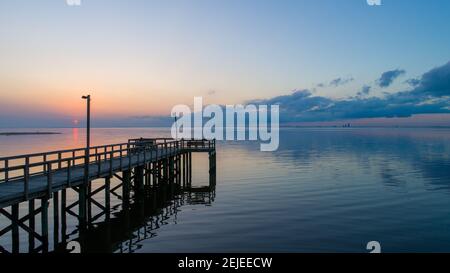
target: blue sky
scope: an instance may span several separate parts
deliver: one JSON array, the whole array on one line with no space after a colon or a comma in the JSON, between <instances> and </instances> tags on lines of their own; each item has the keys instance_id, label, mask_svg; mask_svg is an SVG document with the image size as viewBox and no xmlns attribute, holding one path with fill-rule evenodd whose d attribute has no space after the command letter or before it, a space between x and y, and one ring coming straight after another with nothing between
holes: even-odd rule
<instances>
[{"instance_id":1,"label":"blue sky","mask_svg":"<svg viewBox=\"0 0 450 273\"><path fill-rule=\"evenodd\" d=\"M382 0L382 6L368 6L365 0L298 0L294 1L242 0L185 0L181 1L115 0L83 0L80 7L69 7L64 0L30 1L16 0L0 1L0 126L6 127L16 120L36 124L40 117L44 123L64 124L83 116L83 105L78 96L88 89L96 99L95 110L98 119L123 119L131 116L148 115L167 115L173 105L181 103L191 104L194 95L203 95L207 103L228 104L258 99L268 100L300 90L308 90L313 96L336 100L348 99L369 88L366 97L379 97L413 88L404 81L414 78L419 78L425 73L450 61L450 0L423 1L419 0ZM383 72L402 72L387 86L380 86L379 81Z\"/></svg>"}]
</instances>

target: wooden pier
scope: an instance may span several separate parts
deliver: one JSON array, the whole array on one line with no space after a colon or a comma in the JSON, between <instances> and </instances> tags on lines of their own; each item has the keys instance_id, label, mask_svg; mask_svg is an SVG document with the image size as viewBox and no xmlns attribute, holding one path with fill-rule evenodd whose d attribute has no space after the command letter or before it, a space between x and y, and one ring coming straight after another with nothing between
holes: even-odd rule
<instances>
[{"instance_id":1,"label":"wooden pier","mask_svg":"<svg viewBox=\"0 0 450 273\"><path fill-rule=\"evenodd\" d=\"M53 202L52 224L54 229L53 235L54 250L65 241L67 234L58 232L66 229L66 216L70 215L78 218L78 230L81 238L84 230L92 228L92 223L101 217L109 221L111 209L111 195L120 198L122 207L125 212L138 200L147 200L149 191L155 200L165 191L192 191L192 153L197 152L208 153L210 185L215 185L216 161L216 140L176 140L164 138L131 139L126 143L115 144L92 147L88 150L84 148L57 151L0 158L0 217L6 217L11 224L0 230L0 236L11 233L11 250L0 247L0 252L22 253L20 241L19 228L28 234L28 252L49 252L49 201ZM68 188L79 194L76 202L68 205L67 192ZM96 215L91 214L93 205L102 211ZM111 180L114 176L119 182L112 186ZM102 203L96 197L103 192ZM23 207L25 202L29 203L25 214ZM73 211L77 206L79 211ZM40 214L40 219L35 220Z\"/></svg>"}]
</instances>

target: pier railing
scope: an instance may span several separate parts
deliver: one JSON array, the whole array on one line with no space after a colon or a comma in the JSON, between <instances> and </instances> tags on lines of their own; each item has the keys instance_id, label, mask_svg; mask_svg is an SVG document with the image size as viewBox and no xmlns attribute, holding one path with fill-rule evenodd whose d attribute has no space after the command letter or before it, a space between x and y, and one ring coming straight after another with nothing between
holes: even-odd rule
<instances>
[{"instance_id":1,"label":"pier railing","mask_svg":"<svg viewBox=\"0 0 450 273\"><path fill-rule=\"evenodd\" d=\"M52 173L59 170L65 170L69 179L70 184L71 170L76 167L82 167L88 162L90 166L98 166L99 173L102 165L106 162L110 163L110 170L112 171L113 158L119 160L121 169L124 159L134 156L138 156L138 162L146 162L151 158L144 158L148 152L154 152L157 156L169 155L183 150L200 149L210 150L215 149L215 140L204 140L185 139L177 140L166 138L145 139L141 138L139 139L131 139L126 143L113 144L91 147L89 150L89 158L86 157L87 148L80 148L12 156L0 158L0 183L9 182L20 180L24 180L24 193L27 195L30 177L40 175L46 175L50 182Z\"/></svg>"}]
</instances>

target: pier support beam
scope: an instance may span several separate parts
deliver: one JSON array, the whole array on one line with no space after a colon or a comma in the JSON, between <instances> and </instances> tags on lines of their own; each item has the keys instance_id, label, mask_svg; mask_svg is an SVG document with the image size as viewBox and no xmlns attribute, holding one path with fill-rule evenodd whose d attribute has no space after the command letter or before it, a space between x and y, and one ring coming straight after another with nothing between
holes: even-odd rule
<instances>
[{"instance_id":1,"label":"pier support beam","mask_svg":"<svg viewBox=\"0 0 450 273\"><path fill-rule=\"evenodd\" d=\"M105 179L105 217L106 221L109 221L110 219L110 209L111 211L110 202L110 178L108 177L106 178Z\"/></svg>"},{"instance_id":2,"label":"pier support beam","mask_svg":"<svg viewBox=\"0 0 450 273\"><path fill-rule=\"evenodd\" d=\"M79 227L80 229L84 229L86 226L86 222L87 216L86 212L87 198L87 184L83 184L79 186L78 194L79 192L79 200L78 204L79 208L79 212L78 216L79 220Z\"/></svg>"},{"instance_id":3,"label":"pier support beam","mask_svg":"<svg viewBox=\"0 0 450 273\"><path fill-rule=\"evenodd\" d=\"M144 182L144 186L146 190L150 189L151 185L151 163L147 163L145 166L144 170L145 174L144 175L145 177Z\"/></svg>"},{"instance_id":4,"label":"pier support beam","mask_svg":"<svg viewBox=\"0 0 450 273\"><path fill-rule=\"evenodd\" d=\"M14 204L13 206L12 204L11 210L12 220L11 218L12 224L12 252L15 253L19 253L20 248L19 239L19 227L18 223L19 219L19 204Z\"/></svg>"},{"instance_id":5,"label":"pier support beam","mask_svg":"<svg viewBox=\"0 0 450 273\"><path fill-rule=\"evenodd\" d=\"M42 243L42 249L43 253L49 252L48 251L48 199L46 198L42 198L41 201L41 223Z\"/></svg>"},{"instance_id":6,"label":"pier support beam","mask_svg":"<svg viewBox=\"0 0 450 273\"><path fill-rule=\"evenodd\" d=\"M153 162L152 164L151 162L152 178L152 185L153 187L157 186L157 173L158 169L157 162Z\"/></svg>"},{"instance_id":7,"label":"pier support beam","mask_svg":"<svg viewBox=\"0 0 450 273\"><path fill-rule=\"evenodd\" d=\"M29 200L28 204L29 212L28 212L30 216L28 222L29 227L31 231L35 231L35 200L33 199L31 200ZM35 238L33 233L31 232L27 233L29 234L28 239L29 237L29 253L30 253L34 252L35 246Z\"/></svg>"},{"instance_id":8,"label":"pier support beam","mask_svg":"<svg viewBox=\"0 0 450 273\"><path fill-rule=\"evenodd\" d=\"M140 195L143 193L144 189L144 167L142 166L138 166L140 167L136 167L134 171L134 190L135 194Z\"/></svg>"},{"instance_id":9,"label":"pier support beam","mask_svg":"<svg viewBox=\"0 0 450 273\"><path fill-rule=\"evenodd\" d=\"M176 158L176 184L178 185L178 189L181 188L181 155L177 155Z\"/></svg>"},{"instance_id":10,"label":"pier support beam","mask_svg":"<svg viewBox=\"0 0 450 273\"><path fill-rule=\"evenodd\" d=\"M92 203L89 198L91 197L92 193L92 185L90 180L87 186L87 196L86 200L87 216L87 222L88 224L92 222Z\"/></svg>"},{"instance_id":11,"label":"pier support beam","mask_svg":"<svg viewBox=\"0 0 450 273\"><path fill-rule=\"evenodd\" d=\"M131 170L128 170L123 172L122 196L123 200L122 200L124 209L125 208L128 208L130 204L130 193L131 175Z\"/></svg>"},{"instance_id":12,"label":"pier support beam","mask_svg":"<svg viewBox=\"0 0 450 273\"><path fill-rule=\"evenodd\" d=\"M66 243L66 239L67 223L66 209L67 203L67 196L66 189L63 189L61 192L61 239L63 243Z\"/></svg>"},{"instance_id":13,"label":"pier support beam","mask_svg":"<svg viewBox=\"0 0 450 273\"><path fill-rule=\"evenodd\" d=\"M55 192L54 194L53 192L53 215L54 239L54 248L56 248L59 241L59 192Z\"/></svg>"},{"instance_id":14,"label":"pier support beam","mask_svg":"<svg viewBox=\"0 0 450 273\"><path fill-rule=\"evenodd\" d=\"M169 158L165 158L167 159L163 160L164 164L164 170L163 168L164 176L164 181L165 185L169 185L170 183L170 167L169 169L170 162Z\"/></svg>"},{"instance_id":15,"label":"pier support beam","mask_svg":"<svg viewBox=\"0 0 450 273\"><path fill-rule=\"evenodd\" d=\"M173 185L174 183L175 174L174 171L175 171L174 166L175 162L174 161L174 157L170 157L168 160L169 167L168 170L169 185Z\"/></svg>"},{"instance_id":16,"label":"pier support beam","mask_svg":"<svg viewBox=\"0 0 450 273\"><path fill-rule=\"evenodd\" d=\"M186 153L183 153L182 156L182 175L183 185L183 189L187 188L186 187L186 183L187 179L186 180L187 169L186 171L187 167L186 160L187 158Z\"/></svg>"},{"instance_id":17,"label":"pier support beam","mask_svg":"<svg viewBox=\"0 0 450 273\"><path fill-rule=\"evenodd\" d=\"M188 187L191 188L192 184L192 154L190 151L188 154L188 174L189 172L188 179Z\"/></svg>"},{"instance_id":18,"label":"pier support beam","mask_svg":"<svg viewBox=\"0 0 450 273\"><path fill-rule=\"evenodd\" d=\"M216 153L214 150L213 152L209 152L209 181L210 187L213 186L215 186L216 170Z\"/></svg>"}]
</instances>

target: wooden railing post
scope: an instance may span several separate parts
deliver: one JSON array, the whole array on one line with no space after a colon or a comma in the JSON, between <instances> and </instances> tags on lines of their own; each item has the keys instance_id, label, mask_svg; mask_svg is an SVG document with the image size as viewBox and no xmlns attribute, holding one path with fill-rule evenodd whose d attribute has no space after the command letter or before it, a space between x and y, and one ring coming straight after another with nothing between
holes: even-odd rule
<instances>
[{"instance_id":1,"label":"wooden railing post","mask_svg":"<svg viewBox=\"0 0 450 273\"><path fill-rule=\"evenodd\" d=\"M24 172L24 194L25 200L28 200L29 188L29 157L26 157L25 161Z\"/></svg>"},{"instance_id":2,"label":"wooden railing post","mask_svg":"<svg viewBox=\"0 0 450 273\"><path fill-rule=\"evenodd\" d=\"M131 156L132 156L130 150L130 146L131 145L127 144L127 154L128 160L129 170L131 170L131 164L132 166L131 159L132 159Z\"/></svg>"},{"instance_id":3,"label":"wooden railing post","mask_svg":"<svg viewBox=\"0 0 450 273\"><path fill-rule=\"evenodd\" d=\"M8 182L9 178L9 161L7 158L5 161L5 182Z\"/></svg>"},{"instance_id":4,"label":"wooden railing post","mask_svg":"<svg viewBox=\"0 0 450 273\"><path fill-rule=\"evenodd\" d=\"M46 173L47 171L47 156L45 153L43 156L44 169L43 172Z\"/></svg>"},{"instance_id":5,"label":"wooden railing post","mask_svg":"<svg viewBox=\"0 0 450 273\"><path fill-rule=\"evenodd\" d=\"M147 160L146 159L146 146L145 144L143 149L144 153L144 162L142 163L146 164Z\"/></svg>"},{"instance_id":6,"label":"wooden railing post","mask_svg":"<svg viewBox=\"0 0 450 273\"><path fill-rule=\"evenodd\" d=\"M120 153L119 151L120 157L120 170L122 170L123 166L123 146L124 145L120 144Z\"/></svg>"},{"instance_id":7,"label":"wooden railing post","mask_svg":"<svg viewBox=\"0 0 450 273\"><path fill-rule=\"evenodd\" d=\"M61 169L62 165L61 163L62 157L62 155L60 151L58 154L58 169Z\"/></svg>"},{"instance_id":8,"label":"wooden railing post","mask_svg":"<svg viewBox=\"0 0 450 273\"><path fill-rule=\"evenodd\" d=\"M109 170L110 169L109 173L109 177L112 177L113 175L113 153L115 152L111 151L110 154L110 161L109 168L110 166Z\"/></svg>"},{"instance_id":9,"label":"wooden railing post","mask_svg":"<svg viewBox=\"0 0 450 273\"><path fill-rule=\"evenodd\" d=\"M158 144L155 145L156 151L156 160L158 160L158 153L159 147L158 149Z\"/></svg>"},{"instance_id":10,"label":"wooden railing post","mask_svg":"<svg viewBox=\"0 0 450 273\"><path fill-rule=\"evenodd\" d=\"M52 193L52 182L53 184L52 178L53 180L52 173L52 165L53 164L49 163L47 165L47 183L48 197L50 197Z\"/></svg>"},{"instance_id":11,"label":"wooden railing post","mask_svg":"<svg viewBox=\"0 0 450 273\"><path fill-rule=\"evenodd\" d=\"M67 183L68 187L71 187L71 162L70 158L67 162Z\"/></svg>"},{"instance_id":12,"label":"wooden railing post","mask_svg":"<svg viewBox=\"0 0 450 273\"><path fill-rule=\"evenodd\" d=\"M138 147L137 150L137 164L138 166L140 162L140 158L141 148Z\"/></svg>"},{"instance_id":13,"label":"wooden railing post","mask_svg":"<svg viewBox=\"0 0 450 273\"><path fill-rule=\"evenodd\" d=\"M152 161L153 157L153 150L154 146L153 145L149 147L151 148L149 149L150 151L150 163Z\"/></svg>"},{"instance_id":14,"label":"wooden railing post","mask_svg":"<svg viewBox=\"0 0 450 273\"><path fill-rule=\"evenodd\" d=\"M96 156L97 160L98 174L99 176L101 172L101 160L100 156L102 155L98 155Z\"/></svg>"}]
</instances>

